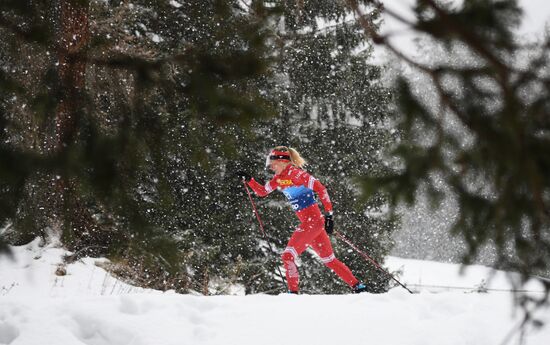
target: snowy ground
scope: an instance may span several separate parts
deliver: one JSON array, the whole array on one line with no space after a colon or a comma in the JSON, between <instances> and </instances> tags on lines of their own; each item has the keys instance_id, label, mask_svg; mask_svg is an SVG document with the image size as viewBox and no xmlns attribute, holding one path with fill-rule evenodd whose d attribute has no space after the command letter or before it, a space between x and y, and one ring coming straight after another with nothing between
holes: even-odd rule
<instances>
[{"instance_id":1,"label":"snowy ground","mask_svg":"<svg viewBox=\"0 0 550 345\"><path fill-rule=\"evenodd\" d=\"M488 269L480 266L468 268L465 276L459 277L455 265L395 258L388 258L388 265L393 269L403 269L401 279L404 283L441 286L459 286L465 289L435 288L422 288L420 293L412 295L401 288L392 289L389 293L377 295L283 295L217 296L209 297L160 292L136 288L119 282L93 263L98 260L89 259L67 266L67 276L55 276L63 251L55 248L39 248L35 242L27 246L14 248L16 261L0 258L0 344L20 345L43 344L87 345L130 344L134 345L193 344L247 345L294 344L337 345L370 344L374 345L435 344L487 344L517 343L519 334L512 331L520 321L521 313L513 308L509 292L493 291L486 293L471 292L487 277ZM548 345L550 341L550 309L539 311L539 317L549 323L543 330L529 329L526 338L528 344ZM502 272L498 272L486 287L497 289L510 287ZM534 283L528 287L535 294L542 288Z\"/></svg>"}]
</instances>

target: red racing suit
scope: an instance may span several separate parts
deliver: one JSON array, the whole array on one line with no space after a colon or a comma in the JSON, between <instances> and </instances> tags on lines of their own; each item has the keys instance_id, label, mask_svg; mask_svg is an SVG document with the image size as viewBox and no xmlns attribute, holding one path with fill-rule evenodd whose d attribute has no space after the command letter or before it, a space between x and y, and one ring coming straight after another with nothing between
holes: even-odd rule
<instances>
[{"instance_id":1,"label":"red racing suit","mask_svg":"<svg viewBox=\"0 0 550 345\"><path fill-rule=\"evenodd\" d=\"M314 193L318 194L326 212L332 212L332 204L326 188L323 184L306 172L290 164L280 174L276 175L263 186L252 178L248 184L258 196L264 197L276 189L280 190L287 198L301 223L293 233L282 255L283 263L285 267L288 287L290 291L297 292L299 288L299 275L295 260L309 246L318 254L322 262L331 269L350 286L354 286L358 281L347 266L335 258L329 237L324 230L324 218L315 199Z\"/></svg>"}]
</instances>

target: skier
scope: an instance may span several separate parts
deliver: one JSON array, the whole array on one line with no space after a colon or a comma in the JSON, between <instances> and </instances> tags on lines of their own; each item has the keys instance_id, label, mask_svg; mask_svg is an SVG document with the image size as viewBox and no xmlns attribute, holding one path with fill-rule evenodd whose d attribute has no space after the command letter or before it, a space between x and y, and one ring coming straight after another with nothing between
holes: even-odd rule
<instances>
[{"instance_id":1,"label":"skier","mask_svg":"<svg viewBox=\"0 0 550 345\"><path fill-rule=\"evenodd\" d=\"M348 267L335 257L328 234L333 233L333 208L325 186L319 181L302 169L306 162L295 149L284 146L279 146L271 150L266 160L266 168L269 167L275 174L273 178L264 185L259 184L249 173L241 171L236 174L247 183L258 196L264 197L276 189L280 190L287 198L301 223L294 232L281 256L285 268L289 293L297 294L299 290L299 274L295 261L309 245L318 254L322 262L332 270L357 293L367 291L366 285L357 279ZM314 196L314 191L319 196L325 211L324 218Z\"/></svg>"}]
</instances>

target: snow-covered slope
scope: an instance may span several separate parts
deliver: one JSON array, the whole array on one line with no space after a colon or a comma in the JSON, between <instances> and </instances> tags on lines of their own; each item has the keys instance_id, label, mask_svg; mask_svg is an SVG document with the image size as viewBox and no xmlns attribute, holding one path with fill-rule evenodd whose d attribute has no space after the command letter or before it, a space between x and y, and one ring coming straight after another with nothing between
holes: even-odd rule
<instances>
[{"instance_id":1,"label":"snow-covered slope","mask_svg":"<svg viewBox=\"0 0 550 345\"><path fill-rule=\"evenodd\" d=\"M497 270L492 270L487 267L479 265L464 266L462 265L410 259L404 259L393 257L388 257L385 264L393 271L400 273L400 280L412 289L419 292L441 292L450 291L477 292L482 291L489 292L498 292L507 293L513 290L531 293L536 296L541 296L544 290L544 286L537 280L531 280L526 285L519 287L520 275Z\"/></svg>"},{"instance_id":2,"label":"snow-covered slope","mask_svg":"<svg viewBox=\"0 0 550 345\"><path fill-rule=\"evenodd\" d=\"M27 246L14 248L16 262L0 257L0 344L21 345L41 344L92 345L123 344L141 345L186 344L230 345L311 344L319 345L356 344L388 345L421 344L500 344L512 333L510 340L517 344L518 333L511 332L521 320L521 313L513 308L511 295L506 292L472 293L470 289L431 293L424 289L418 294L411 295L401 288L392 289L389 293L377 295L286 295L214 296L210 297L165 293L131 287L116 280L94 264L97 260L89 259L67 266L67 276L55 276L63 251L55 248L41 248L34 242ZM393 269L402 269L402 282L450 286L476 287L487 275L487 267L470 267L462 278L457 276L458 266L431 262L388 258L388 265ZM546 345L550 343L550 325L540 330L527 329L527 344ZM508 282L499 271L488 288L508 288ZM537 314L543 320L550 322L550 310L544 309ZM530 287L535 295L541 287L534 285Z\"/></svg>"}]
</instances>

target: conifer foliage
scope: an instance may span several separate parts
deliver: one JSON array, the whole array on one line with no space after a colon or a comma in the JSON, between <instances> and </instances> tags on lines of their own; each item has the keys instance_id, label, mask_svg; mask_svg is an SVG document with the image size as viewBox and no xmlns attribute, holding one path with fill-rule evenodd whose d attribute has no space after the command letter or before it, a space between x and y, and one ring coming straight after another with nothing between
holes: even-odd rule
<instances>
[{"instance_id":1,"label":"conifer foliage","mask_svg":"<svg viewBox=\"0 0 550 345\"><path fill-rule=\"evenodd\" d=\"M395 223L382 213L385 200L380 198L356 209L357 192L352 181L354 175L374 170L385 174L386 168L377 159L379 151L392 136L382 129L391 93L380 85L380 69L366 64L372 47L347 8L331 1L151 1L48 0L50 1L3 1L0 16L0 223L3 238L13 244L22 244L36 237L61 236L62 243L75 253L69 260L85 255L106 255L114 261L113 271L144 286L207 293L226 293L231 284L240 283L250 292L281 292L275 265L280 265L279 254L271 252L258 231L241 183L233 175L236 169L247 169L260 179L265 176L262 163L269 148L281 144L293 145L311 160L310 171L327 185L336 205L338 229L353 237L379 260L388 252ZM280 253L296 223L279 195L259 203L275 250ZM349 291L316 261L301 267L307 292ZM382 292L388 283L337 244L338 255Z\"/></svg>"},{"instance_id":2,"label":"conifer foliage","mask_svg":"<svg viewBox=\"0 0 550 345\"><path fill-rule=\"evenodd\" d=\"M259 121L253 126L261 135L257 146L245 149L256 154L243 160L261 181L270 179L272 175L264 170L263 163L269 149L280 144L297 148L309 163L305 169L326 185L334 203L336 228L351 238L381 263L392 247L391 233L396 229L396 220L385 212L386 200L379 195L368 203L359 204L359 187L353 178L367 173L386 174L390 170L381 162L381 154L386 146L396 138L384 123L388 119L392 92L381 84L381 67L369 64L372 47L370 41L365 39L362 28L343 3L328 1L281 1L281 10L283 14L275 28L277 64L272 70L276 78L268 83L265 91L277 106L278 115L266 121ZM267 200L260 201L271 236L279 249L283 249L297 223L281 195L270 195ZM300 272L306 277L300 282L306 292L349 292L348 288L337 279L334 274L311 255L304 252ZM337 256L349 265L359 278L364 279L373 291L384 291L387 287L387 279L338 240L332 240ZM379 14L377 8L370 8L370 20L375 21Z\"/></svg>"},{"instance_id":3,"label":"conifer foliage","mask_svg":"<svg viewBox=\"0 0 550 345\"><path fill-rule=\"evenodd\" d=\"M549 43L548 34L542 41L529 42L516 38L514 30L522 20L522 11L515 0L483 1L466 1L454 7L434 0L418 0L416 7L416 22L409 23L411 28L431 38L452 58L458 51L464 59L446 59L433 64L427 64L399 53L400 49L379 34L366 22L362 25L367 35L377 42L385 45L411 67L424 74L435 91L430 98L441 106L434 108L413 90L417 87L409 80L400 77L396 84L399 108L397 120L402 128L403 138L394 151L402 167L390 176L364 178L364 190L368 193L380 188L389 192L393 204L404 201L412 204L420 187L426 189L437 206L445 191L450 191L458 206L458 216L451 232L464 239L468 247L463 259L466 264L472 262L486 244L494 245L498 253L493 266L522 273L523 282L550 271L550 201L549 72ZM346 1L358 16L362 12L355 1ZM549 288L548 281L541 281Z\"/></svg>"}]
</instances>

